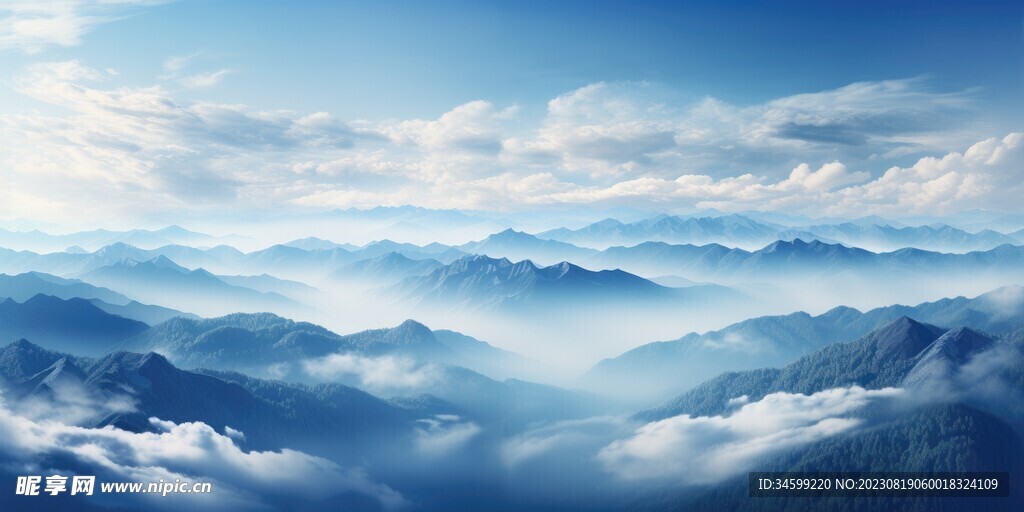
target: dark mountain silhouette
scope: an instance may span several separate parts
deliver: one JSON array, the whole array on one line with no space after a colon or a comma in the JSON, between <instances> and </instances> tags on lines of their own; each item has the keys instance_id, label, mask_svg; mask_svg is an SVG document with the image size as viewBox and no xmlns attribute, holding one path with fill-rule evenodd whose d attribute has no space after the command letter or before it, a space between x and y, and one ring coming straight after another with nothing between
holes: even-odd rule
<instances>
[{"instance_id":1,"label":"dark mountain silhouette","mask_svg":"<svg viewBox=\"0 0 1024 512\"><path fill-rule=\"evenodd\" d=\"M221 431L228 426L245 433L247 447L254 449L278 449L285 447L312 449L317 444L330 443L328 450L358 451L359 441L383 435L401 436L416 415L356 389L334 384L307 386L255 379L239 374L209 371L191 372L178 369L162 356L154 353L116 352L98 359L80 358L43 349L24 340L0 348L0 376L23 392L45 398L49 387L60 379L80 385L80 392L98 402L120 396L130 398L135 408L130 412L117 412L94 418L86 426L112 425L129 431L157 430L147 419L153 417L175 422L202 421Z\"/></svg>"},{"instance_id":2,"label":"dark mountain silhouette","mask_svg":"<svg viewBox=\"0 0 1024 512\"><path fill-rule=\"evenodd\" d=\"M74 298L66 300L40 294L20 303L8 298L0 303L0 340L31 339L50 349L88 355L94 355L102 353L115 343L145 331L149 327L141 322L110 314L85 299Z\"/></svg>"},{"instance_id":3,"label":"dark mountain silhouette","mask_svg":"<svg viewBox=\"0 0 1024 512\"><path fill-rule=\"evenodd\" d=\"M90 302L108 313L143 322L150 325L154 325L176 317L198 318L196 315L160 306L142 304L136 301L131 301L126 304L120 305L110 304L97 299L91 299Z\"/></svg>"},{"instance_id":4,"label":"dark mountain silhouette","mask_svg":"<svg viewBox=\"0 0 1024 512\"><path fill-rule=\"evenodd\" d=\"M12 298L16 301L22 302L38 294L44 294L64 299L76 298L91 299L98 299L110 304L123 305L132 301L128 297L105 288L100 288L79 280L63 278L40 272L28 272L12 276L0 273L0 297Z\"/></svg>"}]
</instances>

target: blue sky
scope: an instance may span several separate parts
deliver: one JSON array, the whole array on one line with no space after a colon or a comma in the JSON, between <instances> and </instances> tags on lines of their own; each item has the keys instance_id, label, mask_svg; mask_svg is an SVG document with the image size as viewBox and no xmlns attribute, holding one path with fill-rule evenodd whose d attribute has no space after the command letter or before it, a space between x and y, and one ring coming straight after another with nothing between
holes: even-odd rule
<instances>
[{"instance_id":1,"label":"blue sky","mask_svg":"<svg viewBox=\"0 0 1024 512\"><path fill-rule=\"evenodd\" d=\"M1018 160L996 162L1000 173L967 161L936 176L912 170L924 156L964 155L971 146L994 138L1014 159L1024 111L1024 6L1014 2L467 2L101 2L78 0L59 3L0 2L0 127L24 142L3 152L9 204L63 214L85 208L100 216L145 213L157 200L169 208L315 208L411 203L434 207L524 209L552 203L655 204L668 211L705 207L781 209L810 204L811 213L838 213L882 192L863 188L897 165L919 181L891 188L948 187L931 204L894 196L874 209L881 214L953 211L1001 200L981 191L1017 177ZM829 189L786 201L803 175ZM152 104L171 105L179 119L152 115ZM137 198L109 202L102 190ZM949 198L968 187L980 188L968 197Z\"/></svg>"}]
</instances>

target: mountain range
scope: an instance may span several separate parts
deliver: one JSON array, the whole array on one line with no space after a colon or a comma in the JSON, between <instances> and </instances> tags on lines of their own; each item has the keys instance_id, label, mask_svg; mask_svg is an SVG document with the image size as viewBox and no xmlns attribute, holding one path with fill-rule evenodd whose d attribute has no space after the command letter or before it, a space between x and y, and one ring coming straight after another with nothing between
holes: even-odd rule
<instances>
[{"instance_id":1,"label":"mountain range","mask_svg":"<svg viewBox=\"0 0 1024 512\"><path fill-rule=\"evenodd\" d=\"M1024 380L1024 349L1019 332L1001 339L967 327L944 329L902 316L852 342L831 344L784 367L725 373L652 409L639 412L634 418L648 422L691 416L727 418L745 404L759 402L774 393L808 395L851 385L872 390L899 388L900 404L861 410L860 428L834 435L754 461L753 471L825 472L832 471L864 471L957 472L1006 471L1009 475L1010 498L873 498L869 500L839 500L835 498L773 498L770 504L750 499L746 489L747 473L706 488L651 494L638 498L634 508L712 510L722 509L755 510L797 509L866 511L883 509L960 510L982 505L986 510L1015 510L1022 496L1017 486L1024 484L1024 447L1018 429L1024 422L1018 385Z\"/></svg>"},{"instance_id":2,"label":"mountain range","mask_svg":"<svg viewBox=\"0 0 1024 512\"><path fill-rule=\"evenodd\" d=\"M432 258L424 259L412 259L399 252L393 251L382 255L356 261L343 266L329 275L330 279L350 284L356 284L375 287L395 284L407 277L425 275L442 266L440 262Z\"/></svg>"},{"instance_id":3,"label":"mountain range","mask_svg":"<svg viewBox=\"0 0 1024 512\"><path fill-rule=\"evenodd\" d=\"M387 389L393 395L409 398L428 393L472 413L481 420L511 422L520 425L546 417L563 419L586 416L599 410L603 401L592 395L516 379L539 370L530 360L453 331L433 331L411 319L393 328L376 329L345 335L338 335L314 324L296 322L269 314L232 314L222 318L202 319L175 318L121 342L116 349L131 352L160 352L175 364L187 368L206 368L279 378L295 382L313 382L331 378L348 385L366 385L359 372L348 364L390 365L404 364L405 371L423 376L417 387ZM330 375L321 372L314 378L308 371L308 363L330 366L332 355L350 357L341 373Z\"/></svg>"},{"instance_id":4,"label":"mountain range","mask_svg":"<svg viewBox=\"0 0 1024 512\"><path fill-rule=\"evenodd\" d=\"M838 307L815 317L803 312L780 316L768 316L749 319L718 330L700 334L690 333L676 340L645 344L613 358L603 360L590 369L582 381L587 388L609 393L623 390L634 399L655 400L691 387L720 373L784 365L830 344L854 339L902 316L907 316L945 327L964 326L998 334L1008 334L1024 327L1024 287L1011 285L973 298L960 297L919 304L913 307L898 305L878 308L863 312L847 307Z\"/></svg>"},{"instance_id":5,"label":"mountain range","mask_svg":"<svg viewBox=\"0 0 1024 512\"><path fill-rule=\"evenodd\" d=\"M152 302L175 308L190 308L210 314L225 313L232 311L273 311L292 312L301 311L306 307L298 302L275 292L263 292L242 286L231 284L203 269L190 270L179 265L163 255L147 261L125 260L87 272L79 276L86 281L117 290L144 302ZM235 278L236 282L247 282L252 280ZM267 275L263 281L273 281Z\"/></svg>"},{"instance_id":6,"label":"mountain range","mask_svg":"<svg viewBox=\"0 0 1024 512\"><path fill-rule=\"evenodd\" d=\"M892 226L884 219L866 219L875 223L855 222L841 222L826 224L786 226L772 222L758 221L746 216L734 214L705 217L686 217L662 215L638 222L624 223L614 219L606 219L575 230L563 228L539 233L537 237L601 249L622 245L628 246L648 242L703 245L714 244L750 249L764 246L778 240L791 241L798 238L808 242L814 240L829 243L840 243L876 251L891 251L907 247L940 252L965 252L991 249L1006 244L1023 244L1024 238L987 229L971 232L948 225Z\"/></svg>"},{"instance_id":7,"label":"mountain range","mask_svg":"<svg viewBox=\"0 0 1024 512\"><path fill-rule=\"evenodd\" d=\"M581 261L598 254L596 250L577 246L572 244L544 238L509 229L489 236L482 240L461 245L457 248L464 253L488 256L494 258L507 258L514 261L529 259L540 264L553 264L563 261Z\"/></svg>"},{"instance_id":8,"label":"mountain range","mask_svg":"<svg viewBox=\"0 0 1024 512\"><path fill-rule=\"evenodd\" d=\"M188 368L203 367L259 373L274 365L290 364L338 353L357 354L364 357L396 356L422 363L462 366L499 380L515 377L523 378L538 370L536 362L468 336L452 331L434 331L410 319L393 328L373 329L346 335L340 335L309 322L297 322L268 313L250 314L237 313L217 318L202 319L176 318L157 325L119 343L117 350L137 352L155 351L165 355L176 364Z\"/></svg>"},{"instance_id":9,"label":"mountain range","mask_svg":"<svg viewBox=\"0 0 1024 512\"><path fill-rule=\"evenodd\" d=\"M870 389L898 386L908 386L916 389L923 382L948 376L935 372L943 366L961 368L976 356L1000 343L1006 343L1011 350L1004 356L1015 360L1021 357L1019 344L1003 342L984 332L966 327L947 329L924 323L902 316L851 342L830 344L781 368L770 368L724 373L654 408L637 413L637 417L646 421L654 421L683 414L716 415L728 411L730 399L743 396L750 401L757 401L775 391L809 394L835 387L855 385Z\"/></svg>"},{"instance_id":10,"label":"mountain range","mask_svg":"<svg viewBox=\"0 0 1024 512\"><path fill-rule=\"evenodd\" d=\"M775 239L776 233L786 228L784 226L761 223L740 215L726 215L715 217L685 217L661 215L646 220L630 223L623 223L614 219L606 219L575 230L563 228L539 233L537 237L604 249L616 245L631 245L651 241L659 241L677 244L695 244L718 243L743 246L761 246Z\"/></svg>"},{"instance_id":11,"label":"mountain range","mask_svg":"<svg viewBox=\"0 0 1024 512\"><path fill-rule=\"evenodd\" d=\"M358 448L358 440L389 434L400 435L417 416L357 389L335 384L308 386L248 378L243 375L211 371L191 372L178 369L162 356L155 353L116 352L99 358L85 358L49 350L22 339L0 348L0 376L22 397L39 393L43 382L75 387L82 394L99 403L119 398L131 399L133 410L98 411L81 426L112 426L133 432L157 430L147 419L153 417L175 422L202 421L220 430L228 426L245 433L247 446L253 449L310 448L330 440L329 451Z\"/></svg>"},{"instance_id":12,"label":"mountain range","mask_svg":"<svg viewBox=\"0 0 1024 512\"><path fill-rule=\"evenodd\" d=\"M236 235L218 237L185 229L175 224L158 230L135 229L126 231L114 231L101 229L57 235L45 233L37 230L27 231L11 231L0 228L0 246L46 252L62 251L70 247L78 247L86 250L93 251L105 246L117 243L121 243L144 248L153 248L175 244L198 246L208 246L246 241L243 237Z\"/></svg>"},{"instance_id":13,"label":"mountain range","mask_svg":"<svg viewBox=\"0 0 1024 512\"><path fill-rule=\"evenodd\" d=\"M538 308L564 308L592 304L608 305L629 303L682 302L689 300L721 298L733 295L728 289L715 286L697 286L684 289L668 288L621 270L590 271L567 262L540 268L528 259L514 263L506 258L496 259L485 256L469 256L437 269L427 275L407 278L387 291L405 302L452 308L481 310L494 309L512 310Z\"/></svg>"},{"instance_id":14,"label":"mountain range","mask_svg":"<svg viewBox=\"0 0 1024 512\"><path fill-rule=\"evenodd\" d=\"M38 271L67 277L78 276L127 260L146 261L163 256L187 268L202 268L217 274L265 274L303 281L316 281L336 273L343 273L342 267L395 252L413 261L433 260L448 265L473 252L519 260L524 256L544 263L566 261L592 269L618 269L650 277L673 275L695 280L734 281L777 277L782 274L865 272L871 275L899 275L916 272L993 270L989 265L1019 271L1024 250L1018 245L1004 244L988 250L963 253L944 253L908 248L879 253L815 239L807 240L791 232L784 233L786 240L776 240L754 251L714 244L698 245L647 241L631 246L617 246L598 251L510 230L506 231L457 248L435 243L422 246L385 241L375 242L353 251L337 246L330 249L306 249L285 245L277 245L247 254L226 246L203 249L172 245L146 250L122 244L110 245L92 253L54 253L46 254L0 249L0 271L11 273ZM378 265L374 273L403 273L402 266L409 263L393 258L391 265Z\"/></svg>"},{"instance_id":15,"label":"mountain range","mask_svg":"<svg viewBox=\"0 0 1024 512\"><path fill-rule=\"evenodd\" d=\"M109 313L136 320L152 325L177 316L195 317L194 315L161 306L142 304L107 288L100 288L76 279L65 279L52 275L36 272L30 272L13 276L0 273L0 298L10 298L17 302L23 302L36 295L43 294L63 299L82 298L87 299L99 308Z\"/></svg>"},{"instance_id":16,"label":"mountain range","mask_svg":"<svg viewBox=\"0 0 1024 512\"><path fill-rule=\"evenodd\" d=\"M958 254L933 252L916 249L901 249L893 252L877 253L838 244L796 239L791 241L777 241L753 252L711 244L702 246L686 245L671 245L658 242L649 242L630 247L613 247L601 252L583 263L594 268L618 268L647 275L676 275L693 279L712 279L723 282L731 282L755 280L802 279L852 275L865 280L891 279L895 277L920 277L940 272L970 273L1020 273L1024 266L1024 246L1003 245L990 250Z\"/></svg>"}]
</instances>

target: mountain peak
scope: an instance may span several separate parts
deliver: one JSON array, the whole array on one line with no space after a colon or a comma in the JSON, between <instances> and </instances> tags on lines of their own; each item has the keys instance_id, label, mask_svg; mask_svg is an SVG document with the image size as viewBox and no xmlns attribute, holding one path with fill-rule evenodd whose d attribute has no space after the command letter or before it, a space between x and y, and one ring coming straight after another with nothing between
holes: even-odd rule
<instances>
[{"instance_id":1,"label":"mountain peak","mask_svg":"<svg viewBox=\"0 0 1024 512\"><path fill-rule=\"evenodd\" d=\"M421 323L411 319L407 319L394 329L404 334L420 336L427 336L432 335L432 331L428 327Z\"/></svg>"},{"instance_id":2,"label":"mountain peak","mask_svg":"<svg viewBox=\"0 0 1024 512\"><path fill-rule=\"evenodd\" d=\"M501 259L492 258L486 255L471 254L459 259L462 261L476 265L485 264L492 264L500 266L505 266L513 264L508 258L499 258Z\"/></svg>"},{"instance_id":3,"label":"mountain peak","mask_svg":"<svg viewBox=\"0 0 1024 512\"><path fill-rule=\"evenodd\" d=\"M961 362L965 362L966 357L990 346L994 343L994 339L985 333L968 327L958 327L948 331L935 341L935 346L947 346L949 355Z\"/></svg>"},{"instance_id":4,"label":"mountain peak","mask_svg":"<svg viewBox=\"0 0 1024 512\"><path fill-rule=\"evenodd\" d=\"M188 269L182 267L166 256L161 254L147 262L150 263L154 266L161 268L174 270L180 272L188 272Z\"/></svg>"},{"instance_id":5,"label":"mountain peak","mask_svg":"<svg viewBox=\"0 0 1024 512\"><path fill-rule=\"evenodd\" d=\"M19 350L45 350L40 347L32 343L24 338L20 338L8 345L8 347Z\"/></svg>"},{"instance_id":6,"label":"mountain peak","mask_svg":"<svg viewBox=\"0 0 1024 512\"><path fill-rule=\"evenodd\" d=\"M887 359L908 359L918 354L936 340L943 333L942 329L926 324L921 323L906 316L903 316L876 330L870 335L877 345L875 356L876 361Z\"/></svg>"},{"instance_id":7,"label":"mountain peak","mask_svg":"<svg viewBox=\"0 0 1024 512\"><path fill-rule=\"evenodd\" d=\"M86 301L77 298L73 298L65 300L54 296L42 293L38 293L27 300L22 305L28 306L41 307L45 307L62 303L73 303L78 304Z\"/></svg>"},{"instance_id":8,"label":"mountain peak","mask_svg":"<svg viewBox=\"0 0 1024 512\"><path fill-rule=\"evenodd\" d=\"M123 253L129 251L135 251L139 248L124 242L114 242L103 247L96 251L94 254L104 255L112 253Z\"/></svg>"},{"instance_id":9,"label":"mountain peak","mask_svg":"<svg viewBox=\"0 0 1024 512\"><path fill-rule=\"evenodd\" d=\"M30 342L23 337L5 346L0 348L0 368L6 376L13 378L26 378L36 374L50 366L64 355L49 350Z\"/></svg>"},{"instance_id":10,"label":"mountain peak","mask_svg":"<svg viewBox=\"0 0 1024 512\"><path fill-rule=\"evenodd\" d=\"M613 218L605 218L605 219L592 223L590 226L598 228L609 228L616 227L625 225L620 221Z\"/></svg>"},{"instance_id":11,"label":"mountain peak","mask_svg":"<svg viewBox=\"0 0 1024 512\"><path fill-rule=\"evenodd\" d=\"M536 240L536 237L523 231L518 231L512 228L507 228L507 229L490 235L480 243L499 241L502 242L529 241Z\"/></svg>"},{"instance_id":12,"label":"mountain peak","mask_svg":"<svg viewBox=\"0 0 1024 512\"><path fill-rule=\"evenodd\" d=\"M188 230L178 225L173 224L157 230L152 233L158 234L173 235L191 235L195 233Z\"/></svg>"},{"instance_id":13,"label":"mountain peak","mask_svg":"<svg viewBox=\"0 0 1024 512\"><path fill-rule=\"evenodd\" d=\"M140 372L144 370L149 370L160 369L158 370L174 369L173 365L162 355L155 352L148 352L138 360L137 368Z\"/></svg>"},{"instance_id":14,"label":"mountain peak","mask_svg":"<svg viewBox=\"0 0 1024 512\"><path fill-rule=\"evenodd\" d=\"M995 339L984 333L965 327L958 327L946 332L927 348L922 354L912 370L905 376L903 383L905 387L932 387L946 380L955 373L975 355L991 347L996 343Z\"/></svg>"},{"instance_id":15,"label":"mountain peak","mask_svg":"<svg viewBox=\"0 0 1024 512\"><path fill-rule=\"evenodd\" d=\"M385 262L407 262L414 261L409 258L403 254L397 251L391 251L372 259L374 259Z\"/></svg>"}]
</instances>

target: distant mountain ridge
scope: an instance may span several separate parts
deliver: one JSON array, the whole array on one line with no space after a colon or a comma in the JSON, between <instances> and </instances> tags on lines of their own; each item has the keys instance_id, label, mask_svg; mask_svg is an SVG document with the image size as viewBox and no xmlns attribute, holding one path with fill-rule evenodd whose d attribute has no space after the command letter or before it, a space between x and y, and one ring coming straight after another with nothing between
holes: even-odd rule
<instances>
[{"instance_id":1,"label":"distant mountain ridge","mask_svg":"<svg viewBox=\"0 0 1024 512\"><path fill-rule=\"evenodd\" d=\"M457 247L464 253L480 255L496 258L507 258L514 261L529 260L542 264L552 264L564 261L580 261L597 254L597 250L579 247L569 243L546 239L511 229L507 229L476 242L471 242Z\"/></svg>"},{"instance_id":2,"label":"distant mountain ridge","mask_svg":"<svg viewBox=\"0 0 1024 512\"><path fill-rule=\"evenodd\" d=\"M203 269L188 270L162 255L146 261L128 259L84 273L81 277L90 282L121 291L142 301L158 303L177 308L191 307L201 311L215 312L244 311L298 311L305 307L298 302L275 292L263 292L242 286L229 284L224 280Z\"/></svg>"},{"instance_id":3,"label":"distant mountain ridge","mask_svg":"<svg viewBox=\"0 0 1024 512\"><path fill-rule=\"evenodd\" d=\"M540 268L528 259L514 263L506 258L496 259L485 256L470 256L439 268L424 276L407 278L387 291L403 300L420 303L441 304L472 309L485 309L527 307L538 306L556 301L567 307L587 303L618 302L634 300L649 301L680 299L687 297L689 291L701 288L714 292L714 287L697 287L683 290L664 287L635 275L619 270L590 271L567 262Z\"/></svg>"},{"instance_id":4,"label":"distant mountain ridge","mask_svg":"<svg viewBox=\"0 0 1024 512\"><path fill-rule=\"evenodd\" d=\"M800 312L779 316L768 316L749 319L718 330L700 334L690 333L676 340L645 344L612 358L603 360L590 369L583 381L589 386L613 393L615 389L628 389L635 394L654 398L693 386L724 371L736 371L773 366L781 366L832 343L851 340L902 316L907 316L940 326L965 326L998 334L1006 334L1024 328L1024 286L1009 286L972 298L959 297L920 304L912 307L899 305L876 308L864 313L850 307L838 307L820 315L813 316Z\"/></svg>"},{"instance_id":5,"label":"distant mountain ridge","mask_svg":"<svg viewBox=\"0 0 1024 512\"><path fill-rule=\"evenodd\" d=\"M339 246L330 249L306 249L285 245L277 245L247 254L225 245L204 250L181 246L165 246L150 251L122 244L107 246L93 253L61 253L41 254L0 248L0 272L15 273L37 271L64 276L79 276L126 260L147 261L163 256L184 267L205 269L218 274L265 274L292 279L321 279L347 266L394 252L412 261L436 260L446 266L466 256L466 251L476 251L517 260L539 258L543 262L567 261L591 269L617 269L646 276L675 275L700 281L746 279L751 276L809 271L838 273L847 270L896 273L965 270L993 267L1019 270L1024 267L1024 246L1004 244L988 250L963 253L945 253L908 248L887 252L876 252L813 239L808 242L802 234L789 231L776 233L780 238L752 251L711 243L703 245L684 244L680 245L648 241L629 246L617 246L598 251L506 229L483 240L455 248L439 244L420 246L384 241L372 243L351 252ZM401 274L404 262L393 260L393 269L380 268L373 273Z\"/></svg>"},{"instance_id":6,"label":"distant mountain ridge","mask_svg":"<svg viewBox=\"0 0 1024 512\"><path fill-rule=\"evenodd\" d=\"M787 226L765 221L759 221L743 215L734 214L702 217L661 215L645 220L626 224L614 219L606 219L575 230L563 228L539 233L538 238L568 242L600 249L621 245L634 245L646 242L705 245L711 243L748 249L763 246L777 240L791 241L796 238L862 247L874 251L890 251L908 247L941 252L965 252L991 249L1006 244L1022 244L1024 240L1014 234L1006 235L990 229L985 229L972 233L950 225L913 227L898 225L894 226L884 219L866 219L860 222Z\"/></svg>"},{"instance_id":7,"label":"distant mountain ridge","mask_svg":"<svg viewBox=\"0 0 1024 512\"><path fill-rule=\"evenodd\" d=\"M174 244L190 245L194 246L203 245L208 246L241 241L245 239L237 235L218 237L185 229L175 224L156 230L136 229L124 231L116 231L101 229L58 235L49 234L38 230L28 231L11 231L0 228L0 246L33 250L41 250L46 252L59 251L75 246L90 250L96 250L102 247L117 243L122 243L140 247L153 248Z\"/></svg>"},{"instance_id":8,"label":"distant mountain ridge","mask_svg":"<svg viewBox=\"0 0 1024 512\"><path fill-rule=\"evenodd\" d=\"M539 233L537 237L581 244L590 247L604 248L617 245L631 245L652 241L688 244L723 243L759 246L775 238L775 234L785 228L780 225L762 223L740 215L726 215L714 217L685 217L660 215L650 219L626 224L614 219L606 219L576 230L569 230L564 228Z\"/></svg>"},{"instance_id":9,"label":"distant mountain ridge","mask_svg":"<svg viewBox=\"0 0 1024 512\"><path fill-rule=\"evenodd\" d=\"M40 272L28 272L15 275L0 274L0 297L6 297L22 302L38 294L43 294L65 299L76 298L97 299L110 304L121 305L127 304L132 301L128 297L108 289L95 286L77 279L67 279Z\"/></svg>"},{"instance_id":10,"label":"distant mountain ridge","mask_svg":"<svg viewBox=\"0 0 1024 512\"><path fill-rule=\"evenodd\" d=\"M330 274L331 279L343 281L360 283L379 286L393 284L407 277L425 275L443 265L433 258L416 260L411 259L399 252L393 251L382 255L361 260L345 265Z\"/></svg>"},{"instance_id":11,"label":"distant mountain ridge","mask_svg":"<svg viewBox=\"0 0 1024 512\"><path fill-rule=\"evenodd\" d=\"M656 242L649 242L631 247L613 247L601 252L584 263L596 268L616 267L649 275L678 275L689 278L714 279L724 282L755 279L760 280L800 278L856 273L865 279L884 279L941 272L994 272L1001 271L1024 272L1024 246L1005 245L986 251L978 251L961 254L931 252L917 249L901 249L893 252L875 253L863 249L828 243L796 239L791 241L776 241L758 250L752 252L741 249L732 249L716 244L700 246L686 245L675 246Z\"/></svg>"}]
</instances>

